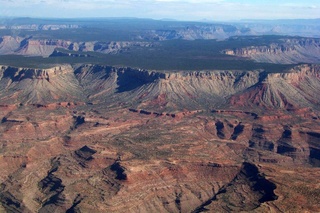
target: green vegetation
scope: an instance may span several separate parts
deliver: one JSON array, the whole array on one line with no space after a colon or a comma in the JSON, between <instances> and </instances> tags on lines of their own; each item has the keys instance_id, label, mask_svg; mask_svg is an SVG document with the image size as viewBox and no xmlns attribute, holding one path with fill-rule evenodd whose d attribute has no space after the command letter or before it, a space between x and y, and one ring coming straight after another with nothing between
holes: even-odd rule
<instances>
[{"instance_id":1,"label":"green vegetation","mask_svg":"<svg viewBox=\"0 0 320 213\"><path fill-rule=\"evenodd\" d=\"M236 48L254 45L262 45L277 41L284 37L274 36L266 36L256 37L246 37L232 38L224 41L208 40L196 40L192 41L182 40L173 40L156 42L154 47L133 47L128 51L117 54L111 55L94 52L88 52L89 57L51 57L47 58L37 57L9 56L0 56L0 64L6 65L26 67L49 67L55 64L68 63L72 64L79 63L91 63L104 65L121 66L125 66L155 70L214 70L243 70L264 69L271 72L276 72L284 70L294 65L285 65L261 63L255 63L254 61L234 56L225 55L220 51L230 48ZM58 50L70 53L84 55L84 52L79 52L64 50ZM68 30L69 32L74 30Z\"/></svg>"},{"instance_id":2,"label":"green vegetation","mask_svg":"<svg viewBox=\"0 0 320 213\"><path fill-rule=\"evenodd\" d=\"M34 39L59 39L68 40L76 42L97 41L103 42L116 41L145 41L154 42L154 47L131 47L129 51L125 51L121 53L113 55L92 52L88 53L91 57L73 57L67 56L43 58L42 57L4 56L0 56L0 64L25 67L34 67L38 68L49 67L55 64L68 63L72 64L79 63L92 63L105 65L124 66L156 70L209 70L216 69L220 70L227 69L244 70L265 69L271 72L283 70L292 66L284 65L255 63L254 61L238 57L221 54L223 50L252 46L256 46L267 45L274 42L281 42L281 39L288 37L278 36L254 36L232 37L224 41L210 40L196 40L192 41L186 40L150 41L151 37L146 36L150 31L161 30L169 32L175 32L180 29L213 27L213 24L192 22L159 21L146 19L115 18L87 19L44 19L16 18L18 19L6 20L2 24L10 26L26 25L32 23L37 25L54 24L77 25L81 28L53 30L24 30L20 29L10 30L0 30L0 36L7 35L26 37L31 37ZM235 27L230 25L214 24L217 27L223 27L225 31L234 31ZM59 50L76 54L84 56L84 52L73 52L65 50Z\"/></svg>"}]
</instances>

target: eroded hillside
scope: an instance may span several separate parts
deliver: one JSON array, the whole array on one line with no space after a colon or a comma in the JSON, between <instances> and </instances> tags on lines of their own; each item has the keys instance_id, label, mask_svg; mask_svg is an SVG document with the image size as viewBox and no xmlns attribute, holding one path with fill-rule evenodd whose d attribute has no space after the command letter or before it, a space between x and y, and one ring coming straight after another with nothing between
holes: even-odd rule
<instances>
[{"instance_id":1,"label":"eroded hillside","mask_svg":"<svg viewBox=\"0 0 320 213\"><path fill-rule=\"evenodd\" d=\"M0 73L0 183L0 210L11 212L215 212L245 211L262 212L298 212L305 211L316 212L320 207L319 187L320 169L320 115L319 110L320 66L307 64L297 66L275 74L265 70L214 70L210 71L170 72L86 64L60 65L47 69L36 69L1 66Z\"/></svg>"},{"instance_id":2,"label":"eroded hillside","mask_svg":"<svg viewBox=\"0 0 320 213\"><path fill-rule=\"evenodd\" d=\"M186 109L188 110L220 108L234 108L249 107L253 110L258 110L262 108L271 109L297 109L307 107L318 110L319 100L317 95L320 88L319 65L300 65L281 73L270 73L264 70L241 71L237 70L224 71L218 70L214 71L168 72L150 71L141 69L123 68L88 64L90 65L65 65L47 69L14 68L9 66L2 66L0 70L0 84L1 88L0 97L3 104L49 104L54 102L93 103L120 104L136 108L156 111L160 112Z\"/></svg>"}]
</instances>

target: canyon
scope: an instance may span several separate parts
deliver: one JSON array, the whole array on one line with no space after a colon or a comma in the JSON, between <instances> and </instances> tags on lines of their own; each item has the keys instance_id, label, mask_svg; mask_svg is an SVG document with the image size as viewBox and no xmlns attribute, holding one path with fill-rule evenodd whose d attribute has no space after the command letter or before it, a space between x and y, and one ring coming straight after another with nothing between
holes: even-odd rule
<instances>
[{"instance_id":1,"label":"canyon","mask_svg":"<svg viewBox=\"0 0 320 213\"><path fill-rule=\"evenodd\" d=\"M0 212L42 213L119 212L189 212L319 212L320 202L320 60L319 20L240 21L235 23L197 22L186 22L127 18L75 19L51 19L14 18L0 20Z\"/></svg>"},{"instance_id":2,"label":"canyon","mask_svg":"<svg viewBox=\"0 0 320 213\"><path fill-rule=\"evenodd\" d=\"M316 212L320 207L320 187L317 181L320 177L320 111L319 106L320 66L315 64L301 64L280 72L271 72L262 69L252 70L161 71L90 64L61 64L44 69L16 67L4 65L0 66L0 160L1 164L0 211L13 212L213 212L237 212L241 211L262 212Z\"/></svg>"}]
</instances>

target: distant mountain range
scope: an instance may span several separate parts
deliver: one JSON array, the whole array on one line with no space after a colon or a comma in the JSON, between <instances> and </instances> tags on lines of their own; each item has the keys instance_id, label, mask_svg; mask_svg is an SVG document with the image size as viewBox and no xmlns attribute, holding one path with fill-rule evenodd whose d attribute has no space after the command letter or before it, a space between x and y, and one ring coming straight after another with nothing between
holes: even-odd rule
<instances>
[{"instance_id":1,"label":"distant mountain range","mask_svg":"<svg viewBox=\"0 0 320 213\"><path fill-rule=\"evenodd\" d=\"M150 19L128 18L90 18L68 19L54 19L18 18L0 18L0 29L19 30L55 30L79 28L89 28L93 27L104 28L108 27L112 30L116 29L131 28L138 29L146 33L162 31L175 31L176 35L171 35L168 39L224 39L236 35L286 35L293 36L316 37L320 37L320 19L294 19L272 20L245 20L221 22L197 21L180 21L168 19L156 20ZM189 32L189 36L184 35ZM191 35L193 34L198 34L198 36Z\"/></svg>"}]
</instances>

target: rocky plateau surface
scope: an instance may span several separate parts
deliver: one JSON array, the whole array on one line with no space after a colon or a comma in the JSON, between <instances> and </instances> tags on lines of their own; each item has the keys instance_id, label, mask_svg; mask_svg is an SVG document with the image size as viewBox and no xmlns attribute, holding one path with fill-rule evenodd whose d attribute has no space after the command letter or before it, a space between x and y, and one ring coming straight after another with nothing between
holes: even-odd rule
<instances>
[{"instance_id":1,"label":"rocky plateau surface","mask_svg":"<svg viewBox=\"0 0 320 213\"><path fill-rule=\"evenodd\" d=\"M0 212L174 212L317 212L320 208L320 168L320 113L319 109L320 65L303 64L279 73L270 73L263 70L223 70L180 72L151 71L147 70L86 64L70 65L65 64L46 69L35 69L0 66Z\"/></svg>"}]
</instances>

